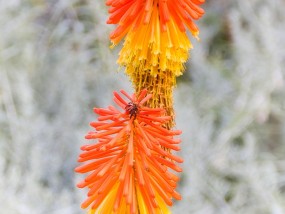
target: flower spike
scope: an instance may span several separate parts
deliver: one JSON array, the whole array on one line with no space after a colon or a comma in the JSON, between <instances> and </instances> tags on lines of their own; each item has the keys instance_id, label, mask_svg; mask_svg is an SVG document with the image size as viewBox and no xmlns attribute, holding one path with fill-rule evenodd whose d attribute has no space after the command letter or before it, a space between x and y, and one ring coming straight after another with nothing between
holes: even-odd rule
<instances>
[{"instance_id":1,"label":"flower spike","mask_svg":"<svg viewBox=\"0 0 285 214\"><path fill-rule=\"evenodd\" d=\"M82 152L79 156L78 162L84 163L74 170L79 173L89 173L85 179L77 185L80 188L89 188L87 198L82 204L82 208L90 207L89 214L101 213L128 213L132 214L145 213L170 213L168 206L171 206L173 197L180 201L181 197L175 190L179 179L172 171L180 172L183 170L174 162L181 163L184 161L163 148L179 150L177 144L181 141L173 138L182 132L178 130L169 130L164 128L164 124L172 118L165 115L165 110L162 108L149 108L144 105L151 97L147 90L143 90L138 94L129 95L124 91L120 91L124 98L118 93L114 91L114 101L121 109L111 106L105 109L95 107L94 112L99 116L97 122L89 123L96 130L86 135L86 139L95 140L97 142L80 147Z\"/></svg>"}]
</instances>

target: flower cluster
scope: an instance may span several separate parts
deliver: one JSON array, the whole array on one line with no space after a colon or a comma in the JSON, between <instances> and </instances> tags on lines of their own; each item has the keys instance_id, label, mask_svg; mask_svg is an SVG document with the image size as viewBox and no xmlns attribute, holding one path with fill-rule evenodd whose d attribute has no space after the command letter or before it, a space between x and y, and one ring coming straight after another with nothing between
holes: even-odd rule
<instances>
[{"instance_id":1,"label":"flower cluster","mask_svg":"<svg viewBox=\"0 0 285 214\"><path fill-rule=\"evenodd\" d=\"M86 139L91 140L95 139L94 143L82 146L82 152L79 157L78 161L84 163L74 170L79 173L89 173L87 177L77 186L81 188L87 187L89 189L88 194L88 198L83 202L82 207L86 208L90 206L90 214L99 213L169 213L168 206L172 205L172 199L181 199L181 196L175 190L179 178L175 175L173 171L180 172L183 170L174 163L183 163L182 159L172 154L171 150L179 151L179 147L180 139L174 139L175 135L179 135L182 132L178 130L167 130L164 125L171 117L165 115L165 110L162 108L149 108L144 105L153 95L147 94L147 90L143 90L138 94L128 95L125 91L121 90L121 94L125 96L125 100L119 93L114 92L114 101L122 110L110 105L107 109L99 108L95 108L94 112L99 115L98 120L89 124L96 129L86 135Z\"/></svg>"},{"instance_id":2,"label":"flower cluster","mask_svg":"<svg viewBox=\"0 0 285 214\"><path fill-rule=\"evenodd\" d=\"M118 60L119 65L126 66L126 72L131 73L137 70L148 70L151 74L156 75L159 70L165 71L168 70L174 73L174 76L181 75L184 68L183 65L188 58L189 49L193 47L186 33L187 27L194 37L198 37L199 31L193 20L197 20L204 14L204 10L198 6L206 0L107 0L106 4L111 7L109 9L110 16L107 22L109 24L118 24L117 28L110 35L113 44L118 44L126 35L125 43Z\"/></svg>"},{"instance_id":3,"label":"flower cluster","mask_svg":"<svg viewBox=\"0 0 285 214\"><path fill-rule=\"evenodd\" d=\"M129 213L133 214L148 213L152 214L161 213L170 213L168 206L172 206L172 199L180 200L181 196L175 190L179 178L174 171L181 173L182 169L175 163L183 163L182 159L172 153L172 149L178 152L180 140L174 137L182 132L173 129L174 121L173 101L172 96L177 76L182 74L192 44L187 36L187 28L197 39L199 31L193 20L197 20L204 14L204 10L199 6L206 0L106 0L110 15L107 24L117 24L117 28L111 33L110 38L114 46L125 38L124 45L119 55L118 63L126 68L125 72L129 75L135 89L136 93L131 96L121 89L121 95L114 91L114 101L121 109L111 106L105 109L95 107L94 112L99 115L97 121L90 124L96 130L85 135L87 140L95 140L95 142L81 147L82 151L78 161L84 163L74 170L79 173L88 173L87 177L77 186L81 188L89 188L88 197L82 204L83 208L90 207L89 214L100 213ZM146 92L150 91L151 95Z\"/></svg>"}]
</instances>

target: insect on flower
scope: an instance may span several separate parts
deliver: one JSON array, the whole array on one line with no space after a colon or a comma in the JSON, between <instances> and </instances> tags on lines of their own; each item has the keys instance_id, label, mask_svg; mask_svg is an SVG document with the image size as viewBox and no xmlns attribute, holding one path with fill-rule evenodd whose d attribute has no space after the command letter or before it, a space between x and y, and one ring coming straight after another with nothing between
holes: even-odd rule
<instances>
[{"instance_id":1,"label":"insect on flower","mask_svg":"<svg viewBox=\"0 0 285 214\"><path fill-rule=\"evenodd\" d=\"M134 102L129 102L125 108L128 113L130 114L130 118L134 117L135 120L136 118L136 116L139 110L137 104L133 103Z\"/></svg>"},{"instance_id":2,"label":"insect on flower","mask_svg":"<svg viewBox=\"0 0 285 214\"><path fill-rule=\"evenodd\" d=\"M150 108L145 106L146 102L150 99L152 95L147 94L147 90L143 90L138 95L134 94L131 96L121 89L121 94L125 96L127 101L118 93L114 91L114 102L123 110L120 110L113 106L106 108L95 108L94 111L98 116L98 121L89 124L97 130L88 133L85 138L89 140L96 140L95 142L81 147L82 152L79 156L78 161L84 163L74 170L79 173L89 173L83 181L78 184L79 188L88 188L88 197L82 204L82 208L90 207L89 214L102 213L116 213L120 214L127 213L133 214L144 213L170 213L168 206L171 206L173 198L180 200L181 196L175 190L179 178L173 171L180 172L183 170L174 163L181 163L184 161L180 158L163 149L179 151L179 146L180 140L173 137L182 133L178 130L169 130L164 128L164 124L172 118L165 115L165 110L162 108Z\"/></svg>"}]
</instances>

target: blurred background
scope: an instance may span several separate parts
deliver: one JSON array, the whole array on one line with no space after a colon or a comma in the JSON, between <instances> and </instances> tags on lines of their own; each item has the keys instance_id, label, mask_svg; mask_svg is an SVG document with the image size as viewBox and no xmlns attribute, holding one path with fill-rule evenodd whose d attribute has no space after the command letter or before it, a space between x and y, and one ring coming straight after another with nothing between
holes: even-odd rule
<instances>
[{"instance_id":1,"label":"blurred background","mask_svg":"<svg viewBox=\"0 0 285 214\"><path fill-rule=\"evenodd\" d=\"M285 214L285 208L285 21L285 0L208 0L203 7L206 11L205 15L198 23L200 30L200 42L191 39L194 44L185 74L178 79L178 84L174 94L176 115L176 128L182 130L182 149L179 155L185 159L179 189L184 199L176 203L172 209L174 214L186 213L197 214ZM79 208L85 197L85 191L75 188L76 183L83 178L73 172L79 152L79 147L87 143L83 136L90 130L89 123L97 118L92 112L94 106L105 107L112 103L112 91L122 89L132 92L132 87L124 73L116 64L117 55L120 47L110 50L109 33L115 27L106 25L107 11L103 0L0 0L0 205L2 214L78 214L87 213Z\"/></svg>"}]
</instances>

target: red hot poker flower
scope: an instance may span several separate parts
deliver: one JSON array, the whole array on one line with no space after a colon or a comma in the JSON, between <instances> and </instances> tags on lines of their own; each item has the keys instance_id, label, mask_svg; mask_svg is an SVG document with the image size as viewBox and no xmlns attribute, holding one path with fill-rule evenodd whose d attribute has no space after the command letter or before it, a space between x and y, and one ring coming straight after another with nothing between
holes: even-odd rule
<instances>
[{"instance_id":1,"label":"red hot poker flower","mask_svg":"<svg viewBox=\"0 0 285 214\"><path fill-rule=\"evenodd\" d=\"M177 144L181 143L179 139L174 139L174 135L178 135L182 132L178 130L167 130L162 126L171 118L165 115L165 110L162 108L149 108L143 105L152 97L144 89L138 96L134 95L131 96L121 89L121 93L129 100L123 99L119 93L114 92L114 101L123 111L111 106L105 109L101 108L95 108L94 112L99 115L98 121L89 123L96 131L88 133L85 138L90 140L96 139L95 143L82 146L82 152L79 157L78 161L85 163L74 170L79 173L90 173L78 186L80 188L88 187L88 198L82 203L82 208L86 208L90 206L89 214L100 213L170 213L168 206L172 206L172 197L178 200L182 198L175 190L179 178L172 171L180 172L183 170L174 162L183 163L182 159L164 150L163 148L170 150L180 150Z\"/></svg>"},{"instance_id":2,"label":"red hot poker flower","mask_svg":"<svg viewBox=\"0 0 285 214\"><path fill-rule=\"evenodd\" d=\"M117 24L116 29L111 33L110 38L113 44L116 45L125 37L125 41L122 49L119 54L118 65L126 67L126 72L132 79L135 71L147 71L153 76L160 74L160 71L171 73L175 76L181 75L184 70L184 64L187 60L189 56L189 50L193 47L186 33L187 28L194 37L198 38L199 30L194 21L198 19L204 14L204 10L200 7L206 0L107 0L106 3L109 7L110 15L107 24Z\"/></svg>"}]
</instances>

